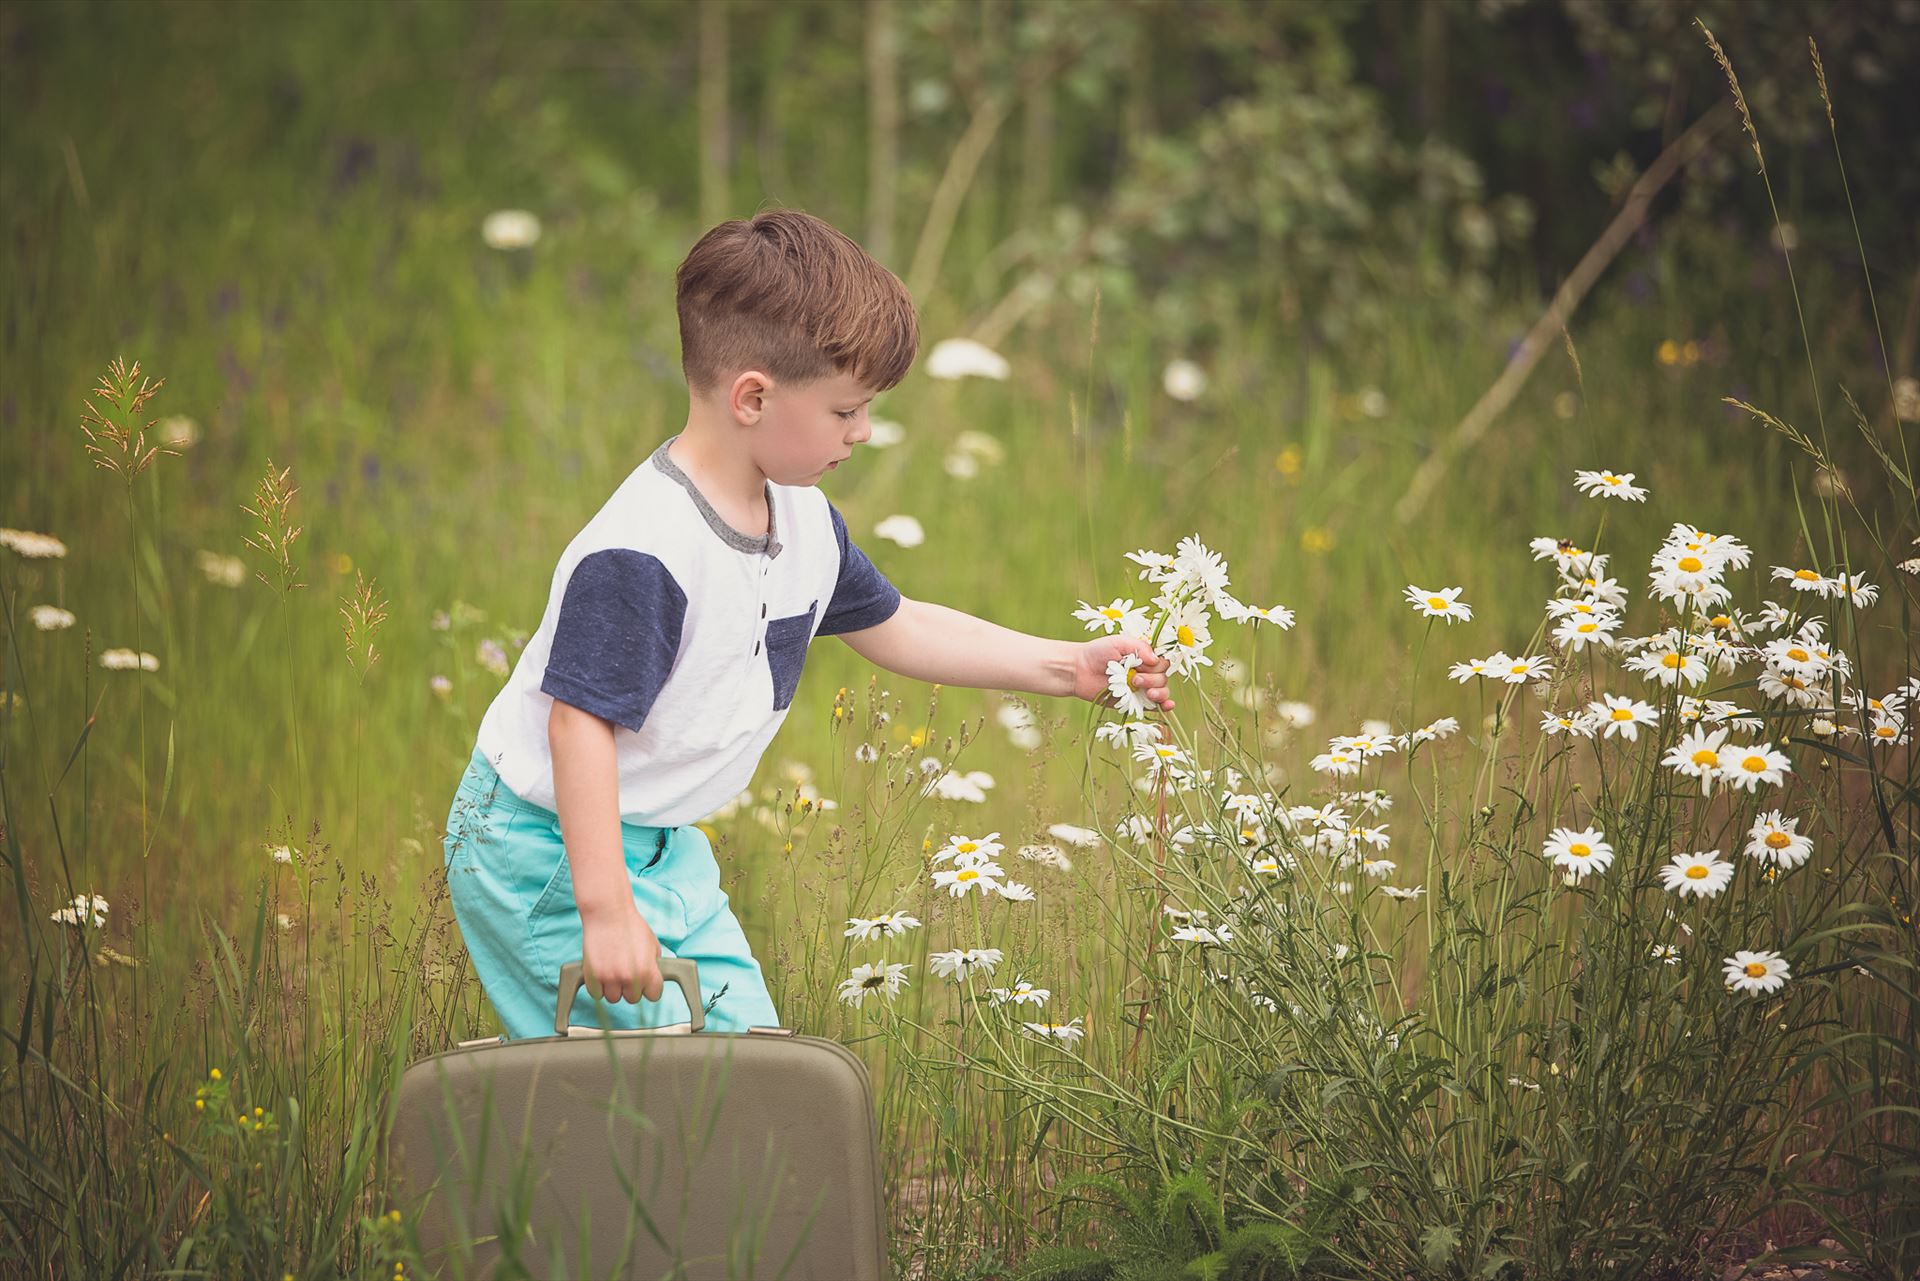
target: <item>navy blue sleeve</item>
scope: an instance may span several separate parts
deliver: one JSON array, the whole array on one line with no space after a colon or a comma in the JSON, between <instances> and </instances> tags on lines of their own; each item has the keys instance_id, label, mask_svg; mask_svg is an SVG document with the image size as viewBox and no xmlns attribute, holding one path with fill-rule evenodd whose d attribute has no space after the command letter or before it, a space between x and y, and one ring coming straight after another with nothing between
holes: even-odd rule
<instances>
[{"instance_id":1,"label":"navy blue sleeve","mask_svg":"<svg viewBox=\"0 0 1920 1281\"><path fill-rule=\"evenodd\" d=\"M666 681L678 652L687 606L686 595L657 557L635 550L616 548L591 553L576 564L566 585L541 690L557 699L637 732Z\"/></svg>"},{"instance_id":2,"label":"navy blue sleeve","mask_svg":"<svg viewBox=\"0 0 1920 1281\"><path fill-rule=\"evenodd\" d=\"M835 590L816 635L832 635L864 629L885 622L899 607L902 595L880 572L848 535L844 518L829 501L829 508L840 553L840 568Z\"/></svg>"}]
</instances>

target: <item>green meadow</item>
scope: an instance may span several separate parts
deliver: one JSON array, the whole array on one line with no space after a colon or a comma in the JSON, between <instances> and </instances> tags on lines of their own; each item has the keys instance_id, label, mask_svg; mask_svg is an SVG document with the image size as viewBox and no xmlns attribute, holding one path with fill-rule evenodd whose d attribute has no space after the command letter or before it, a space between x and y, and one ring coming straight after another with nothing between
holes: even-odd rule
<instances>
[{"instance_id":1,"label":"green meadow","mask_svg":"<svg viewBox=\"0 0 1920 1281\"><path fill-rule=\"evenodd\" d=\"M1031 86L958 200L921 294L922 361L872 412L900 429L823 483L859 543L902 592L1044 636L1086 639L1074 609L1123 597L1162 618L1132 553L1196 539L1223 557L1237 601L1292 610L1291 627L1211 617L1210 662L1177 679L1166 769L1093 735L1116 716L1083 702L914 683L822 639L747 798L705 825L786 1025L852 1045L874 1076L898 1274L934 1277L1696 1277L1799 1259L1893 1279L1918 1266L1914 713L1917 498L1911 238L1892 236L1877 174L1849 172L1847 83L1806 65L1780 84L1839 123L1778 152L1757 94L1705 143L1733 173L1717 215L1659 206L1477 439L1457 434L1552 295L1518 247L1457 275L1448 233L1316 242L1338 271L1268 227L1239 261L1216 227L1046 270L1048 222L1099 219L1096 120L1154 133L1146 157L1209 101L1188 71L1149 112L1103 50L1171 18L1157 6L1113 7L1077 46L1023 8L949 67L942 33L978 33L975 6L901 6L905 100L890 268L920 267L968 112L926 106L949 79L980 115L1047 39L1067 40L1045 213L1029 208ZM715 197L697 96L713 55L699 6L12 5L0 113L0 527L57 540L0 547L5 928L0 930L0 1271L25 1276L395 1277L430 1270L379 1150L394 1080L409 1061L498 1030L454 928L443 864L448 809L482 715L542 612L566 541L685 416L672 273L710 220L793 204L868 238L863 16L832 5L730 6L734 149ZM1610 555L1626 636L1722 639L1696 686L1554 642L1545 602L1583 595L1530 540ZM1666 766L1689 694L1739 705L1729 744L1769 743L1792 762L1780 782L1710 784ZM1751 548L1723 606L1655 598L1647 577L1677 521ZM936 885L937 852L991 831L1031 902ZM1640 736L1552 734L1541 722L1614 693L1649 705ZM1400 736L1449 716L1455 728L1340 770L1312 765L1336 735ZM1358 865L1301 806L1388 829L1388 874ZM927 351L972 336L1008 358L1008 377L933 378ZM1674 892L1658 875L1673 855L1713 849L1735 869L1722 893ZM1699 31L1684 27L1663 56L1692 68L1700 112L1732 94ZM1764 681L1767 642L1797 635L1819 650L1799 700ZM1795 867L1744 852L1766 811L1795 818L1813 853ZM1542 854L1556 829L1605 831L1612 864L1575 875ZM1495 652L1549 660L1539 680L1450 679L1448 667ZM1723 961L1764 949L1792 964L1784 987L1735 991ZM500 249L481 230L503 208L537 213L537 240ZM1583 495L1576 470L1631 472L1645 502ZM934 953L999 948L991 976L937 977ZM1427 619L1405 593L1459 586L1471 620ZM847 999L844 984L870 964L905 964L904 983ZM1874 593L1802 592L1772 566L1872 584ZM900 935L848 938L851 918L916 917ZM933 777L973 772L981 800L925 793ZM1042 297L1007 325L996 306L1027 277ZM911 547L873 532L899 514L925 531ZM994 998L1021 977L1051 992L1043 1005ZM1594 233L1618 205L1588 179Z\"/></svg>"}]
</instances>

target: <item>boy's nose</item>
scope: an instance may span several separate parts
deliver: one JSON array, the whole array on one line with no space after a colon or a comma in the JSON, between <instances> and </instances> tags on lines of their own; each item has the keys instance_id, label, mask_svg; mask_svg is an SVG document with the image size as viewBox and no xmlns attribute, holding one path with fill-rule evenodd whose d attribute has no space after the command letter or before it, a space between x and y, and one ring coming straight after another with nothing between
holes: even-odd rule
<instances>
[{"instance_id":1,"label":"boy's nose","mask_svg":"<svg viewBox=\"0 0 1920 1281\"><path fill-rule=\"evenodd\" d=\"M871 421L867 415L863 414L856 419L855 429L848 439L850 444L862 444L869 440L872 434Z\"/></svg>"}]
</instances>

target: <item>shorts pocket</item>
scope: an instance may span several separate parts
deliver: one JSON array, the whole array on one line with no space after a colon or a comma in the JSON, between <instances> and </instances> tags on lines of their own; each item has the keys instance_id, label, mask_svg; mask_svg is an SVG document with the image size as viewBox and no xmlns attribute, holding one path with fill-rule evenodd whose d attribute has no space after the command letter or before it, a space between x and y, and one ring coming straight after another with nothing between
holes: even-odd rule
<instances>
[{"instance_id":1,"label":"shorts pocket","mask_svg":"<svg viewBox=\"0 0 1920 1281\"><path fill-rule=\"evenodd\" d=\"M767 627L766 649L773 690L773 711L789 708L797 688L811 636L817 605L817 600L804 613L770 620Z\"/></svg>"}]
</instances>

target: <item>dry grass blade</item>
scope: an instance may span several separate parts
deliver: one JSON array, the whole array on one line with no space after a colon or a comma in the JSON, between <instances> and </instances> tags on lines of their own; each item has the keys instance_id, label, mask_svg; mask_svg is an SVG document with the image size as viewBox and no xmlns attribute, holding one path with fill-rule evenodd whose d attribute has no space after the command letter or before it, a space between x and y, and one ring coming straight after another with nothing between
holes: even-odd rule
<instances>
[{"instance_id":1,"label":"dry grass blade","mask_svg":"<svg viewBox=\"0 0 1920 1281\"><path fill-rule=\"evenodd\" d=\"M1914 490L1914 483L1904 470L1893 460L1879 436L1871 427L1864 413L1849 390L1843 384L1841 392L1863 437L1886 469L1910 495Z\"/></svg>"},{"instance_id":2,"label":"dry grass blade","mask_svg":"<svg viewBox=\"0 0 1920 1281\"><path fill-rule=\"evenodd\" d=\"M1810 455L1825 469L1833 470L1826 457L1804 432L1781 420L1765 410L1733 397L1722 397L1722 401L1745 411L1788 438Z\"/></svg>"},{"instance_id":3,"label":"dry grass blade","mask_svg":"<svg viewBox=\"0 0 1920 1281\"><path fill-rule=\"evenodd\" d=\"M1764 160L1759 139L1745 98L1730 60L1713 34L1703 21L1696 18L1696 23L1702 31L1716 61L1722 69L1728 80L1734 100L1756 156L1764 171Z\"/></svg>"},{"instance_id":4,"label":"dry grass blade","mask_svg":"<svg viewBox=\"0 0 1920 1281\"><path fill-rule=\"evenodd\" d=\"M158 419L139 422L140 411L167 381L143 379L138 360L130 366L116 356L85 405L81 428L86 437L85 445L95 464L123 476L129 484L162 454L176 454L181 451L167 442L148 447L145 433Z\"/></svg>"},{"instance_id":5,"label":"dry grass blade","mask_svg":"<svg viewBox=\"0 0 1920 1281\"><path fill-rule=\"evenodd\" d=\"M379 659L374 643L379 628L388 618L388 601L372 582L367 580L362 572L356 569L357 590L351 595L342 597L340 609L349 662L363 677Z\"/></svg>"},{"instance_id":6,"label":"dry grass blade","mask_svg":"<svg viewBox=\"0 0 1920 1281\"><path fill-rule=\"evenodd\" d=\"M246 536L245 543L266 555L281 580L277 585L263 574L256 572L256 576L266 585L285 592L304 585L298 581L298 570L291 560L290 547L303 531L303 527L291 524L291 503L299 489L289 483L291 468L275 469L269 458L266 472L256 489L254 505L242 508L259 522L259 528Z\"/></svg>"}]
</instances>

